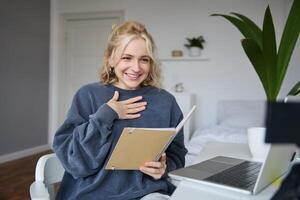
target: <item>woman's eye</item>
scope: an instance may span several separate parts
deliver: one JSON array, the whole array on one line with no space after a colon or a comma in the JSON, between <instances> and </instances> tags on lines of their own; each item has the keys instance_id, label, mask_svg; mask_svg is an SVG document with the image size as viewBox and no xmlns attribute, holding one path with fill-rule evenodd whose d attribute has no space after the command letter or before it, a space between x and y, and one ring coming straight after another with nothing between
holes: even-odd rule
<instances>
[{"instance_id":1,"label":"woman's eye","mask_svg":"<svg viewBox=\"0 0 300 200\"><path fill-rule=\"evenodd\" d=\"M128 57L122 57L122 60L130 60L132 58Z\"/></svg>"},{"instance_id":2,"label":"woman's eye","mask_svg":"<svg viewBox=\"0 0 300 200\"><path fill-rule=\"evenodd\" d=\"M142 63L149 63L150 61L150 59L148 58L143 58L141 59Z\"/></svg>"}]
</instances>

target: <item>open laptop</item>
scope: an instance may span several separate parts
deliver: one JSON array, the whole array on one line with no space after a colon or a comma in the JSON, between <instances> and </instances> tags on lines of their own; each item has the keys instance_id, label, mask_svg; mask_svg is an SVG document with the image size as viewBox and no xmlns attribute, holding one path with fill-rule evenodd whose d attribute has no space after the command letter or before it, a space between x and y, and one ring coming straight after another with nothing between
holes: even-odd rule
<instances>
[{"instance_id":1,"label":"open laptop","mask_svg":"<svg viewBox=\"0 0 300 200\"><path fill-rule=\"evenodd\" d=\"M169 173L170 177L176 180L188 180L212 186L223 188L248 194L256 194L270 184L276 179L285 173L289 167L290 162L292 161L295 155L296 149L295 145L271 145L271 146L265 161L263 163L222 156L218 156L194 165L173 171Z\"/></svg>"},{"instance_id":2,"label":"open laptop","mask_svg":"<svg viewBox=\"0 0 300 200\"><path fill-rule=\"evenodd\" d=\"M288 169L295 156L297 149L296 145L288 144L271 144L267 156L263 162L257 162L222 156L218 156L194 165L173 171L169 173L170 177L176 180L189 180L204 184L241 192L248 194L256 194L270 184L276 179L285 173ZM275 123L270 123L270 120L274 118L275 113L274 110L277 110L278 105L273 106L269 103L267 109L268 111L266 116L267 126L267 132L271 130ZM282 126L278 126L276 132L285 133L285 127L290 126L288 122ZM277 123L281 123L277 119ZM270 112L270 110L274 111Z\"/></svg>"}]
</instances>

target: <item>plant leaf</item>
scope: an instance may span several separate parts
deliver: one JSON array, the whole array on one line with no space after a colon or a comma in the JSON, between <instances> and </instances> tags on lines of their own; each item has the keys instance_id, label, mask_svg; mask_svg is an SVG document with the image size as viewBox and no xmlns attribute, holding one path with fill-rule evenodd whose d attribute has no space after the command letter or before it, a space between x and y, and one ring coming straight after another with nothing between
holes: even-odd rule
<instances>
[{"instance_id":1,"label":"plant leaf","mask_svg":"<svg viewBox=\"0 0 300 200\"><path fill-rule=\"evenodd\" d=\"M288 96L295 96L299 94L300 92L300 80L290 91L288 94Z\"/></svg>"},{"instance_id":2,"label":"plant leaf","mask_svg":"<svg viewBox=\"0 0 300 200\"><path fill-rule=\"evenodd\" d=\"M280 87L278 91L277 86L278 86L276 80L277 80L276 75L277 75L276 70L277 72L276 65L277 57L276 40L275 31L271 13L269 6L268 6L265 12L262 35L263 47L263 51L265 63L265 67L267 74L267 78L269 89L272 94L275 98L277 98L278 92L280 89Z\"/></svg>"},{"instance_id":3,"label":"plant leaf","mask_svg":"<svg viewBox=\"0 0 300 200\"><path fill-rule=\"evenodd\" d=\"M250 38L253 38L257 43L262 50L262 31L252 20L245 16L234 12L230 13L238 17L242 20L243 20L246 25L248 26L251 31L252 37Z\"/></svg>"},{"instance_id":4,"label":"plant leaf","mask_svg":"<svg viewBox=\"0 0 300 200\"><path fill-rule=\"evenodd\" d=\"M278 75L278 83L279 87L282 83L284 79L288 66L291 57L296 43L300 32L300 0L294 0L293 4L290 11L289 15L287 19L285 27L283 32L278 51L277 63Z\"/></svg>"},{"instance_id":5,"label":"plant leaf","mask_svg":"<svg viewBox=\"0 0 300 200\"><path fill-rule=\"evenodd\" d=\"M263 86L268 100L274 100L274 97L273 97L268 84L266 66L263 53L259 46L255 41L255 40L250 38L246 38L241 41L243 48L245 52L253 66L257 74L258 75Z\"/></svg>"},{"instance_id":6,"label":"plant leaf","mask_svg":"<svg viewBox=\"0 0 300 200\"><path fill-rule=\"evenodd\" d=\"M218 14L213 14L210 16L219 16L223 17L229 21L238 28L239 31L243 34L245 38L253 38L253 34L251 30L247 24L243 21L238 18L228 15Z\"/></svg>"}]
</instances>

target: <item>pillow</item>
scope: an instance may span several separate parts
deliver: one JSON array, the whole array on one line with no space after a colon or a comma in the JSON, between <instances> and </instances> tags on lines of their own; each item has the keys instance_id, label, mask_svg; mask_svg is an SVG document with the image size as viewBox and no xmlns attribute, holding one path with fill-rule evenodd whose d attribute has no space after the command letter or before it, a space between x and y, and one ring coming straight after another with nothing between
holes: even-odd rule
<instances>
[{"instance_id":1,"label":"pillow","mask_svg":"<svg viewBox=\"0 0 300 200\"><path fill-rule=\"evenodd\" d=\"M200 128L195 131L192 138L191 139L186 145L187 151L188 149L188 153L186 156L186 166L193 164L194 160L198 157L195 155L198 155L202 149L206 144L206 143L214 141L222 142L241 143L247 143L247 138L246 129L242 128L223 126L218 125L215 125L204 128Z\"/></svg>"},{"instance_id":2,"label":"pillow","mask_svg":"<svg viewBox=\"0 0 300 200\"><path fill-rule=\"evenodd\" d=\"M262 101L256 100L223 100L225 101L220 101L218 104L217 119L217 124L225 126L238 127L244 128L253 127L260 127L265 125L264 122L265 115L266 109L266 102L261 100Z\"/></svg>"}]
</instances>

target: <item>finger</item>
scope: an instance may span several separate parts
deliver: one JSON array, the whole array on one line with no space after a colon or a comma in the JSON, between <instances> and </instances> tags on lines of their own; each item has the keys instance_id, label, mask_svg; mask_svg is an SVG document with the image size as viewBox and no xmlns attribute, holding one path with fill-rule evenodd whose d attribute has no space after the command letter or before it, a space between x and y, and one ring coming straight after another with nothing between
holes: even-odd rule
<instances>
[{"instance_id":1,"label":"finger","mask_svg":"<svg viewBox=\"0 0 300 200\"><path fill-rule=\"evenodd\" d=\"M119 95L118 91L115 91L114 93L114 97L113 95L112 100L117 101L119 97Z\"/></svg>"},{"instance_id":2,"label":"finger","mask_svg":"<svg viewBox=\"0 0 300 200\"><path fill-rule=\"evenodd\" d=\"M140 170L146 173L154 175L161 174L162 174L162 170L163 171L161 168L157 169L158 168L144 167L139 168L142 169Z\"/></svg>"},{"instance_id":3,"label":"finger","mask_svg":"<svg viewBox=\"0 0 300 200\"><path fill-rule=\"evenodd\" d=\"M162 167L162 163L160 162L146 162L145 165L147 167L157 168L161 168Z\"/></svg>"},{"instance_id":4,"label":"finger","mask_svg":"<svg viewBox=\"0 0 300 200\"><path fill-rule=\"evenodd\" d=\"M137 113L146 109L145 105L144 107L143 105L142 107L130 109L129 109L125 112L129 114L133 113Z\"/></svg>"},{"instance_id":5,"label":"finger","mask_svg":"<svg viewBox=\"0 0 300 200\"><path fill-rule=\"evenodd\" d=\"M135 103L129 104L128 103L127 108L131 109L132 108L136 108L144 106L148 105L147 104L147 102L138 102L140 103Z\"/></svg>"},{"instance_id":6,"label":"finger","mask_svg":"<svg viewBox=\"0 0 300 200\"><path fill-rule=\"evenodd\" d=\"M136 97L130 98L126 100L122 101L126 104L130 104L133 103L142 99L142 96L138 96Z\"/></svg>"},{"instance_id":7,"label":"finger","mask_svg":"<svg viewBox=\"0 0 300 200\"><path fill-rule=\"evenodd\" d=\"M163 153L160 159L161 162L166 162L167 156L166 158L166 153Z\"/></svg>"},{"instance_id":8,"label":"finger","mask_svg":"<svg viewBox=\"0 0 300 200\"><path fill-rule=\"evenodd\" d=\"M133 119L138 118L142 115L140 114L128 114L126 115L125 115L124 119Z\"/></svg>"}]
</instances>

